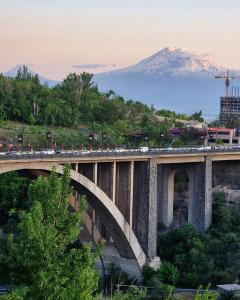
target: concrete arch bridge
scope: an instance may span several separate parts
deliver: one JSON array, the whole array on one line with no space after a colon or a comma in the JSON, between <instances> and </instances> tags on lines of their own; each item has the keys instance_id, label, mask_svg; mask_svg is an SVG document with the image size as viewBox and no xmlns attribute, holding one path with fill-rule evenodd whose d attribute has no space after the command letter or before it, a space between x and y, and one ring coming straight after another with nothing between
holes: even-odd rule
<instances>
[{"instance_id":1,"label":"concrete arch bridge","mask_svg":"<svg viewBox=\"0 0 240 300\"><path fill-rule=\"evenodd\" d=\"M0 157L0 173L23 170L33 173L37 176L43 172L50 172L54 166L60 175L63 171L63 165L69 162L72 166L71 175L72 182L76 191L76 198L72 200L72 205L77 207L80 195L87 195L89 206L85 216L86 240L91 238L97 242L101 238L105 238L109 245L109 251L106 256L108 260L116 263L125 271L140 278L142 267L146 264L154 265L159 262L156 251L157 241L157 225L161 222L168 227L174 225L174 180L176 172L180 169L184 170L188 177L187 222L192 224L199 230L205 230L211 225L212 209L212 187L224 182L226 171L229 175L228 180L240 183L238 176L240 169L240 153L232 152L225 152L163 153L153 152L144 153L136 152L116 153L92 153L88 155L72 154L45 155L33 154L18 156L10 156L4 155Z\"/></svg>"}]
</instances>

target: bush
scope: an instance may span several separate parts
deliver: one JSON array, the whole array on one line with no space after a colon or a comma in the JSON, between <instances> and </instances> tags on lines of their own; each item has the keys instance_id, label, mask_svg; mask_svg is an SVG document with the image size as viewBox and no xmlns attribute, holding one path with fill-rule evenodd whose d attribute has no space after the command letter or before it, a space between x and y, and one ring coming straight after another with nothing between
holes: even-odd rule
<instances>
[{"instance_id":1,"label":"bush","mask_svg":"<svg viewBox=\"0 0 240 300\"><path fill-rule=\"evenodd\" d=\"M130 286L130 287L126 293L125 293L118 291L116 292L112 298L112 300L144 300L146 296L146 290L140 289L138 287L134 286Z\"/></svg>"},{"instance_id":2,"label":"bush","mask_svg":"<svg viewBox=\"0 0 240 300\"><path fill-rule=\"evenodd\" d=\"M29 291L30 290L26 287L22 288L19 288L7 294L0 297L1 300L24 300Z\"/></svg>"}]
</instances>

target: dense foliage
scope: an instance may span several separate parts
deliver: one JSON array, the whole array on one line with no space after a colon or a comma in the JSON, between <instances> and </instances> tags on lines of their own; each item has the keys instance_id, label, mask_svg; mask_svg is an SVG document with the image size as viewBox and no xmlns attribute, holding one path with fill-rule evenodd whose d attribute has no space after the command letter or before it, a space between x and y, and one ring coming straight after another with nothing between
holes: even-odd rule
<instances>
[{"instance_id":1,"label":"dense foliage","mask_svg":"<svg viewBox=\"0 0 240 300\"><path fill-rule=\"evenodd\" d=\"M1 113L0 115L2 119L18 120L27 123L33 123L49 125L72 126L76 126L83 122L93 122L110 124L120 120L124 120L129 119L133 124L140 113L150 112L151 108L139 102L129 101L124 101L124 99L116 95L111 91L107 93L100 93L97 87L92 80L92 74L84 73L78 75L74 73L69 75L62 83L51 89L45 85L41 85L37 76L32 76L28 71L27 66L20 69L16 78L8 78L0 75L0 91Z\"/></svg>"},{"instance_id":2,"label":"dense foliage","mask_svg":"<svg viewBox=\"0 0 240 300\"><path fill-rule=\"evenodd\" d=\"M156 114L162 116L172 119L177 120L195 120L200 122L204 122L203 116L202 115L202 111L196 112L193 114L189 116L189 115L181 113L176 113L175 111L165 110L167 109L162 109L157 111L156 110Z\"/></svg>"},{"instance_id":3,"label":"dense foliage","mask_svg":"<svg viewBox=\"0 0 240 300\"><path fill-rule=\"evenodd\" d=\"M25 177L20 176L17 172L8 172L10 173L1 174L0 179L0 225L5 232L8 232L9 230L13 230L13 226L17 224L18 218L16 216L9 218L9 212L11 211L13 212L20 209L28 209L30 204L28 200L27 193L28 186L30 181Z\"/></svg>"},{"instance_id":4,"label":"dense foliage","mask_svg":"<svg viewBox=\"0 0 240 300\"><path fill-rule=\"evenodd\" d=\"M22 210L19 215L20 220L18 226L18 230L17 234L9 234L7 242L4 252L0 255L1 270L10 275L11 283L15 285L27 286L29 290L24 299L72 299L91 300L100 298L94 294L98 287L98 274L95 270L96 255L92 253L91 246L87 244L79 246L78 239L81 229L81 220L83 209L78 212L69 212L68 205L68 201L72 191L70 184L70 169L66 167L62 177L60 177L53 171L49 178L44 177L40 177L29 186L28 197L31 207L29 211Z\"/></svg>"},{"instance_id":5,"label":"dense foliage","mask_svg":"<svg viewBox=\"0 0 240 300\"><path fill-rule=\"evenodd\" d=\"M169 128L173 126L184 126L176 120L179 119L189 119L194 116L197 120L202 120L202 116L201 111L190 117L186 115L164 110L157 111L153 108L138 101L129 100L125 100L111 91L104 93L100 92L94 83L92 74L84 73L78 75L74 73L69 75L60 83L53 88L40 84L38 77L31 75L26 66L18 70L17 78L7 78L0 74L0 122L14 121L30 125L40 125L45 128L44 134L35 129L35 136L38 135L38 140L34 144L35 148L45 145L46 138L45 134L47 128L55 126L56 127L75 128L76 132L66 135L57 133L53 138L59 147L62 143L72 145L88 144L88 134L94 134L94 141L97 146L104 142L106 145L127 145L132 146L141 145L162 146L170 144ZM23 126L15 133L24 133L25 142L27 132ZM34 138L29 134L27 138L29 145ZM6 135L7 127L2 134L6 136L6 139L15 137ZM184 144L190 142L182 140ZM157 118L161 115L161 119Z\"/></svg>"},{"instance_id":6,"label":"dense foliage","mask_svg":"<svg viewBox=\"0 0 240 300\"><path fill-rule=\"evenodd\" d=\"M179 287L197 287L201 285L228 283L236 281L239 276L240 264L240 221L239 206L233 209L226 205L225 200L225 195L222 193L215 195L215 204L213 210L213 222L211 228L205 233L198 233L190 224L180 229L175 229L170 231L166 234L160 234L158 242L158 254L162 260L166 261L176 267L180 275L176 279L176 285ZM173 270L167 280L166 278L164 282L172 278Z\"/></svg>"}]
</instances>

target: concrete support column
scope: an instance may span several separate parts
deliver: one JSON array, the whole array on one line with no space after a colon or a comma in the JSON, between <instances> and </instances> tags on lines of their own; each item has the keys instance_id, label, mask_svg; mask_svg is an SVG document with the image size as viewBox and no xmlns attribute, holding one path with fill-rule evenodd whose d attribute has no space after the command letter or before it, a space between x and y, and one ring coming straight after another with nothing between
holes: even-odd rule
<instances>
[{"instance_id":1,"label":"concrete support column","mask_svg":"<svg viewBox=\"0 0 240 300\"><path fill-rule=\"evenodd\" d=\"M194 211L195 205L195 170L193 167L189 169L188 174L189 181L188 192L188 223L194 225L194 221L195 209Z\"/></svg>"},{"instance_id":2,"label":"concrete support column","mask_svg":"<svg viewBox=\"0 0 240 300\"><path fill-rule=\"evenodd\" d=\"M129 211L130 217L130 222L129 222L132 229L133 221L133 191L134 185L133 187L134 183L134 161L132 161L130 162L129 173L130 173L129 176L129 205L130 213Z\"/></svg>"},{"instance_id":3,"label":"concrete support column","mask_svg":"<svg viewBox=\"0 0 240 300\"><path fill-rule=\"evenodd\" d=\"M164 225L168 227L172 224L173 220L173 211L174 191L174 178L175 172L174 172L167 166L163 166L162 183L161 187L162 201L162 221Z\"/></svg>"},{"instance_id":4,"label":"concrete support column","mask_svg":"<svg viewBox=\"0 0 240 300\"><path fill-rule=\"evenodd\" d=\"M212 161L211 157L205 156L205 162L198 163L195 168L195 174L194 179L195 183L194 185L195 189L194 196L193 221L195 228L201 231L206 231L211 224L212 216Z\"/></svg>"},{"instance_id":5,"label":"concrete support column","mask_svg":"<svg viewBox=\"0 0 240 300\"><path fill-rule=\"evenodd\" d=\"M112 200L114 204L116 201L116 162L115 160L112 164Z\"/></svg>"},{"instance_id":6,"label":"concrete support column","mask_svg":"<svg viewBox=\"0 0 240 300\"><path fill-rule=\"evenodd\" d=\"M207 230L211 224L212 220L212 158L208 156L206 156L205 161L205 192L204 212L204 230Z\"/></svg>"},{"instance_id":7,"label":"concrete support column","mask_svg":"<svg viewBox=\"0 0 240 300\"><path fill-rule=\"evenodd\" d=\"M91 231L92 236L96 243L97 240L97 237L95 236L98 231L96 227L96 213L94 207L92 210L92 233ZM93 180L96 185L97 185L98 171L98 165L96 161L93 165Z\"/></svg>"},{"instance_id":8,"label":"concrete support column","mask_svg":"<svg viewBox=\"0 0 240 300\"><path fill-rule=\"evenodd\" d=\"M76 163L75 170L78 174L79 171L79 168L78 163Z\"/></svg>"},{"instance_id":9,"label":"concrete support column","mask_svg":"<svg viewBox=\"0 0 240 300\"><path fill-rule=\"evenodd\" d=\"M149 200L148 219L148 252L147 254L149 258L152 258L156 256L157 246L157 164L155 160L151 159L150 158L149 169L149 197L148 202Z\"/></svg>"},{"instance_id":10,"label":"concrete support column","mask_svg":"<svg viewBox=\"0 0 240 300\"><path fill-rule=\"evenodd\" d=\"M98 164L96 161L95 164L93 166L93 172L94 176L93 180L96 185L97 185L98 171Z\"/></svg>"}]
</instances>

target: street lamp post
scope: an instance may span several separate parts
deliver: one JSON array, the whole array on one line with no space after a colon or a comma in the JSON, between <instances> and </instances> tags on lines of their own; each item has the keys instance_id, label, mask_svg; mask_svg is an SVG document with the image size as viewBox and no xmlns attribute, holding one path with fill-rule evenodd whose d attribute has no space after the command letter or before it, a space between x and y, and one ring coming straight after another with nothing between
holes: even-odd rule
<instances>
[{"instance_id":1,"label":"street lamp post","mask_svg":"<svg viewBox=\"0 0 240 300\"><path fill-rule=\"evenodd\" d=\"M23 139L23 134L18 134L18 138L19 150L22 151Z\"/></svg>"},{"instance_id":2,"label":"street lamp post","mask_svg":"<svg viewBox=\"0 0 240 300\"><path fill-rule=\"evenodd\" d=\"M149 138L147 133L144 137L145 145L146 143L149 147Z\"/></svg>"},{"instance_id":3,"label":"street lamp post","mask_svg":"<svg viewBox=\"0 0 240 300\"><path fill-rule=\"evenodd\" d=\"M0 137L0 151L2 151L3 147L3 139L4 138Z\"/></svg>"},{"instance_id":4,"label":"street lamp post","mask_svg":"<svg viewBox=\"0 0 240 300\"><path fill-rule=\"evenodd\" d=\"M160 143L159 144L160 148L161 148L163 140L164 135L161 131L160 133Z\"/></svg>"},{"instance_id":5,"label":"street lamp post","mask_svg":"<svg viewBox=\"0 0 240 300\"><path fill-rule=\"evenodd\" d=\"M49 142L53 141L52 140L52 132L51 131L47 131L46 133L47 147L48 149Z\"/></svg>"},{"instance_id":6,"label":"street lamp post","mask_svg":"<svg viewBox=\"0 0 240 300\"><path fill-rule=\"evenodd\" d=\"M104 142L105 142L107 138L107 134L106 133L102 131L102 150L104 147Z\"/></svg>"},{"instance_id":7,"label":"street lamp post","mask_svg":"<svg viewBox=\"0 0 240 300\"><path fill-rule=\"evenodd\" d=\"M89 139L89 150L92 151L92 144L94 140L94 134L89 134L88 141Z\"/></svg>"}]
</instances>

